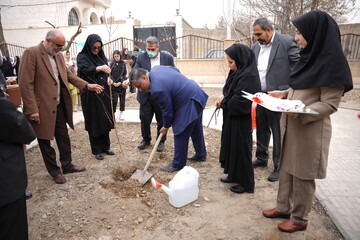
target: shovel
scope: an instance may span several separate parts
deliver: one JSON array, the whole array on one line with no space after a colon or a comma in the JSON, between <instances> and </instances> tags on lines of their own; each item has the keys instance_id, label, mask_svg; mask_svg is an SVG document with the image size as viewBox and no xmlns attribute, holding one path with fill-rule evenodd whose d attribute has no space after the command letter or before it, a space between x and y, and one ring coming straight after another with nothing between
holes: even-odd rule
<instances>
[{"instance_id":1,"label":"shovel","mask_svg":"<svg viewBox=\"0 0 360 240\"><path fill-rule=\"evenodd\" d=\"M151 162L157 148L160 142L163 135L163 133L160 133L159 137L158 137L156 142L154 146L147 162L143 170L142 171L138 169L131 177L131 179L134 179L139 181L142 186L146 184L148 180L152 177L152 174L148 172L147 171L148 168Z\"/></svg>"}]
</instances>

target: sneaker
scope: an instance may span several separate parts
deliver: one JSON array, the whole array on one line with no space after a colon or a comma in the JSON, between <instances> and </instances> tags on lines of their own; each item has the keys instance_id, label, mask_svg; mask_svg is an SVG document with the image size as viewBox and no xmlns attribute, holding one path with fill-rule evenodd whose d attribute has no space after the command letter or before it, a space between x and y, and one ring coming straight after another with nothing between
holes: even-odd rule
<instances>
[{"instance_id":1,"label":"sneaker","mask_svg":"<svg viewBox=\"0 0 360 240\"><path fill-rule=\"evenodd\" d=\"M124 112L122 111L120 111L119 119L120 121L124 121L125 120L124 117Z\"/></svg>"}]
</instances>

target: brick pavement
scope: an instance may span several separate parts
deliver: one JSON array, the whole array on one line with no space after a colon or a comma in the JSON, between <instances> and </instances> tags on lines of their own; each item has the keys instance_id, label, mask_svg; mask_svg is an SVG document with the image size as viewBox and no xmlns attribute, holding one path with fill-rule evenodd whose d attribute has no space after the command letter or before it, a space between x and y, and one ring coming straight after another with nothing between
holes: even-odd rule
<instances>
[{"instance_id":1,"label":"brick pavement","mask_svg":"<svg viewBox=\"0 0 360 240\"><path fill-rule=\"evenodd\" d=\"M340 108L337 112L332 115L332 138L330 148L327 175L326 179L316 180L317 186L316 196L338 228L339 230L346 239L360 239L360 176L359 172L360 166L360 119L358 119L357 114L360 113L360 98L359 103L355 110Z\"/></svg>"}]
</instances>

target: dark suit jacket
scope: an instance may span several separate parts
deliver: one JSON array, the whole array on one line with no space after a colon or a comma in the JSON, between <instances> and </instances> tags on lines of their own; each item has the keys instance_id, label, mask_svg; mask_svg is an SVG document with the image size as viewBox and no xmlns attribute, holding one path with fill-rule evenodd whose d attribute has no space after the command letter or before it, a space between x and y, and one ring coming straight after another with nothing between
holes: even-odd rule
<instances>
[{"instance_id":1,"label":"dark suit jacket","mask_svg":"<svg viewBox=\"0 0 360 240\"><path fill-rule=\"evenodd\" d=\"M267 71L266 78L267 91L280 90L285 90L289 88L289 78L290 72L295 63L299 60L300 56L299 53L299 49L293 37L291 36L279 34L275 32L273 43L269 58ZM260 50L260 45L257 41L252 48L254 52L257 60Z\"/></svg>"},{"instance_id":2,"label":"dark suit jacket","mask_svg":"<svg viewBox=\"0 0 360 240\"><path fill-rule=\"evenodd\" d=\"M24 114L16 110L16 106L8 99L4 97L0 97L0 124L1 128L0 135L0 206L2 206L12 202L24 195L27 184L27 178L24 153L23 148L23 144L28 144L35 139L35 133Z\"/></svg>"},{"instance_id":3,"label":"dark suit jacket","mask_svg":"<svg viewBox=\"0 0 360 240\"><path fill-rule=\"evenodd\" d=\"M148 52L141 53L138 57L135 65L134 68L141 68L151 71L151 61L147 53ZM170 66L174 66L174 61L172 56L166 53L160 51L160 65ZM150 95L150 93L148 92L138 91L137 98L138 102L142 105L145 104L148 99Z\"/></svg>"},{"instance_id":4,"label":"dark suit jacket","mask_svg":"<svg viewBox=\"0 0 360 240\"><path fill-rule=\"evenodd\" d=\"M170 66L155 66L149 74L150 82L151 98L161 105L164 127L168 128L172 126L174 135L180 135L190 123L199 118L199 114L197 110L199 105L203 109L205 108L208 96L200 87L197 83L192 80L190 80L180 73L177 68Z\"/></svg>"}]
</instances>

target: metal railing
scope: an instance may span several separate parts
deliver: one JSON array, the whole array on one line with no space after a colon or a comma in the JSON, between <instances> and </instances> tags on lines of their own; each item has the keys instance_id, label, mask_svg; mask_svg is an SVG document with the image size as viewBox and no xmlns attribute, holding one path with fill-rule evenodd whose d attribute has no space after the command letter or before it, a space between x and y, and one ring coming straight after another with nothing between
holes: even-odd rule
<instances>
[{"instance_id":1,"label":"metal railing","mask_svg":"<svg viewBox=\"0 0 360 240\"><path fill-rule=\"evenodd\" d=\"M350 34L347 34L341 35L341 39L342 47L344 54L348 60L360 59L360 35L348 33Z\"/></svg>"},{"instance_id":2,"label":"metal railing","mask_svg":"<svg viewBox=\"0 0 360 240\"><path fill-rule=\"evenodd\" d=\"M224 41L205 37L193 35L186 35L184 36L175 38L163 39L160 43L161 49L167 51L179 59L221 59L224 55ZM342 48L347 59L352 60L360 60L360 35L350 33L341 35L341 40ZM104 44L103 49L106 55L110 60L112 57L113 50L121 50L124 48L128 48L132 52L134 45L139 45L140 48L145 49L146 43L137 39L133 40L127 38L121 37ZM9 56L21 56L26 49L26 47L1 41L0 46L0 56L6 55L6 48ZM69 50L71 54L71 56L76 57L78 53L78 47L76 42L74 42ZM250 42L250 38L245 38L237 41L249 46ZM168 49L164 49L165 46Z\"/></svg>"},{"instance_id":3,"label":"metal railing","mask_svg":"<svg viewBox=\"0 0 360 240\"><path fill-rule=\"evenodd\" d=\"M0 45L0 50L1 48L0 55L2 56L7 55L11 57L16 56L21 56L26 49L26 47L21 46L9 43L3 42L1 42ZM7 54L5 49L7 49L8 53Z\"/></svg>"},{"instance_id":4,"label":"metal railing","mask_svg":"<svg viewBox=\"0 0 360 240\"><path fill-rule=\"evenodd\" d=\"M108 59L110 60L112 57L113 52L116 50L122 51L124 47L125 48L128 48L130 52L131 51L133 50L134 40L122 37L116 39L104 44L103 46L103 50Z\"/></svg>"},{"instance_id":5,"label":"metal railing","mask_svg":"<svg viewBox=\"0 0 360 240\"><path fill-rule=\"evenodd\" d=\"M218 59L223 58L224 54L223 49L224 51L224 44L222 40L220 40L204 37L193 35L186 35L181 37L176 38L176 48L177 58L182 59Z\"/></svg>"}]
</instances>

